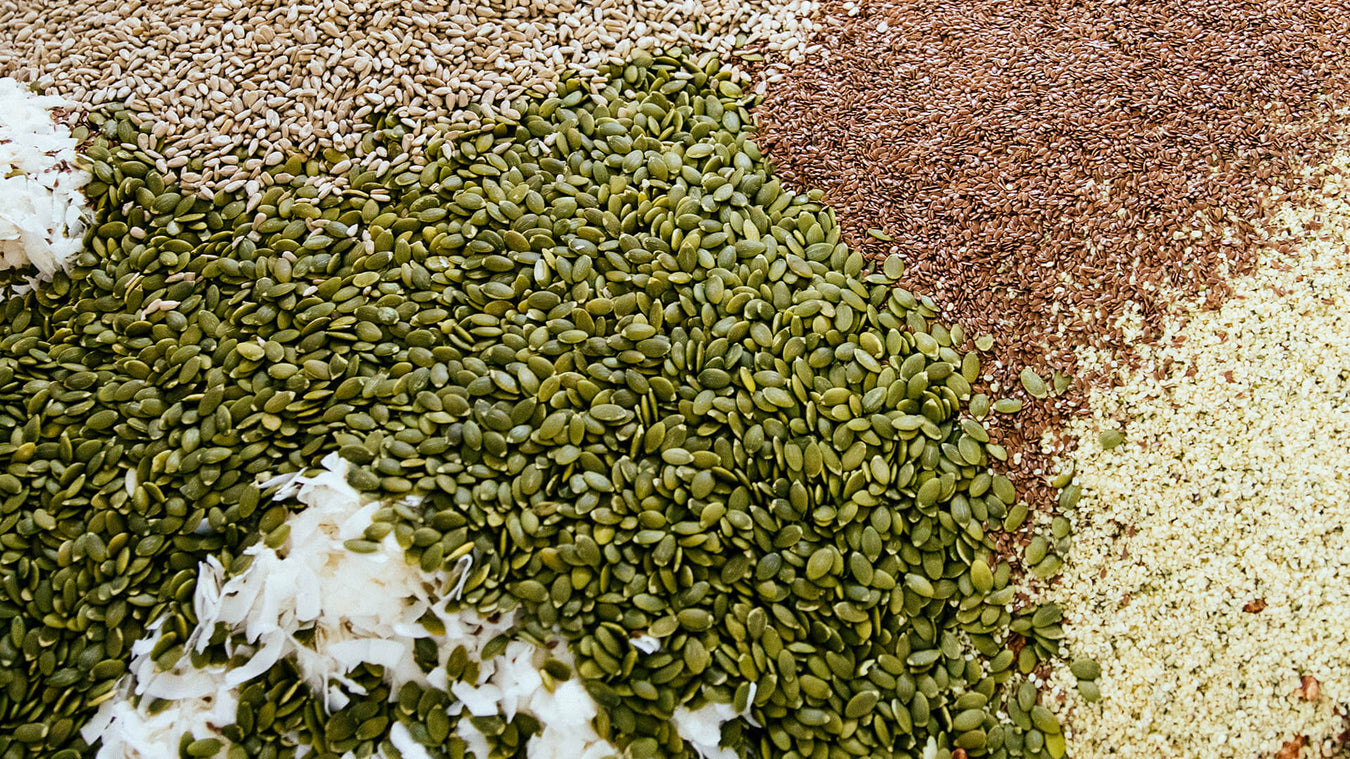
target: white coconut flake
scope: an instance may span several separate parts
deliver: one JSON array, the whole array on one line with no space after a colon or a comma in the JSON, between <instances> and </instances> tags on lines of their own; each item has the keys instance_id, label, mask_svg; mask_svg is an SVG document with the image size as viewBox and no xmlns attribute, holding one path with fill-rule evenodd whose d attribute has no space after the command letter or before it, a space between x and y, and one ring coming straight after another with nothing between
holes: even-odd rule
<instances>
[{"instance_id":1,"label":"white coconut flake","mask_svg":"<svg viewBox=\"0 0 1350 759\"><path fill-rule=\"evenodd\" d=\"M73 110L75 105L59 97L36 95L12 78L0 78L0 269L35 267L43 280L48 279L80 249L87 219L91 218L82 188L91 178L87 171L77 168L75 139L60 117L67 109Z\"/></svg>"},{"instance_id":2,"label":"white coconut flake","mask_svg":"<svg viewBox=\"0 0 1350 759\"><path fill-rule=\"evenodd\" d=\"M429 754L422 745L416 742L402 723L394 723L390 730L389 741L400 753L404 759L431 759Z\"/></svg>"},{"instance_id":3,"label":"white coconut flake","mask_svg":"<svg viewBox=\"0 0 1350 759\"><path fill-rule=\"evenodd\" d=\"M466 755L471 754L476 757L491 755L491 746L482 732L472 725L469 720L461 720L458 724L456 733L464 742L466 746Z\"/></svg>"},{"instance_id":4,"label":"white coconut flake","mask_svg":"<svg viewBox=\"0 0 1350 759\"><path fill-rule=\"evenodd\" d=\"M712 703L698 710L690 710L683 707L677 708L672 716L672 722L680 736L690 743L704 759L735 759L736 755L734 751L719 747L722 725L736 716L734 707L729 704Z\"/></svg>"},{"instance_id":5,"label":"white coconut flake","mask_svg":"<svg viewBox=\"0 0 1350 759\"><path fill-rule=\"evenodd\" d=\"M341 709L349 702L342 689L363 693L346 675L363 663L383 665L394 694L405 681L446 690L445 663L458 645L475 657L487 642L513 626L510 614L491 623L472 610L446 611L450 596L459 594L470 563L462 559L451 571L429 575L403 561L403 550L390 535L373 554L352 553L342 543L363 535L380 503L365 503L346 481L346 461L331 455L318 475L277 477L268 482L307 507L291 516L289 542L275 551L260 544L245 550L253 560L248 570L226 580L224 568L213 558L201 564L194 607L200 623L187 640L187 649L204 651L216 623L222 623L252 649L246 664L231 670L220 666L195 669L187 661L168 671L159 671L150 656L162 622L152 624L147 638L134 644L129 676L83 732L87 741L102 738L99 759L129 759L165 755L185 732L198 738L219 737L217 727L233 723L239 687L285 658L293 659L309 687L326 695L329 710ZM597 705L576 677L547 689L539 670L550 655L571 666L572 656L559 640L546 649L518 639L509 643L501 654L480 664L478 681L450 683L448 690L456 699L447 712L477 716L531 714L542 730L527 746L528 759L607 759L620 753L594 731ZM719 747L722 725L738 716L729 704L710 704L698 710L677 709L673 720L678 732L706 759L734 759L735 752ZM428 676L413 661L413 642L423 636L437 641L441 665ZM487 756L488 740L466 719L459 719L457 732L470 749ZM393 727L389 741L408 759L426 756L401 726ZM445 635L430 635L417 620L430 609L446 627ZM173 705L152 716L132 698L173 700ZM314 629L314 648L298 643L296 632ZM634 639L633 645L643 651L655 640ZM435 596L431 588L452 588L446 596Z\"/></svg>"},{"instance_id":6,"label":"white coconut flake","mask_svg":"<svg viewBox=\"0 0 1350 759\"><path fill-rule=\"evenodd\" d=\"M643 635L631 639L631 645L641 653L649 655L653 654L660 650L660 641L656 638L649 635Z\"/></svg>"},{"instance_id":7,"label":"white coconut flake","mask_svg":"<svg viewBox=\"0 0 1350 759\"><path fill-rule=\"evenodd\" d=\"M201 564L194 606L200 623L188 640L188 647L203 651L215 623L223 623L255 649L246 665L229 671L220 666L196 669L186 662L169 671L159 672L149 654L159 626L152 626L151 637L134 645L131 678L120 695L103 706L98 717L84 732L86 739L104 738L99 757L155 756L147 747L175 746L183 731L201 737L216 735L211 726L233 723L233 702L222 720L219 706L241 684L263 673L282 658L292 657L309 687L329 694L328 708L340 709L346 702L334 682L353 687L345 675L364 662L384 665L394 693L405 682L433 685L412 658L415 638L432 636L417 621L429 609L446 623L447 634L439 641L443 662L458 644L474 655L489 640L512 626L508 616L492 624L471 610L450 613L429 589L449 585L450 577L429 576L402 560L403 551L390 536L374 555L349 552L342 542L362 535L377 505L364 503L346 481L346 462L333 455L324 461L325 471L310 477L286 478L284 491L295 494L306 508L290 517L291 541L279 551L258 544L245 551L254 559L248 570L223 582L224 569L213 559ZM130 703L131 695L177 702L153 718ZM314 649L301 644L294 637L298 631L316 629Z\"/></svg>"},{"instance_id":8,"label":"white coconut flake","mask_svg":"<svg viewBox=\"0 0 1350 759\"><path fill-rule=\"evenodd\" d=\"M552 694L541 690L531 701L532 712L542 725L542 732L527 745L527 759L607 759L617 754L616 749L595 734L592 721L597 713L596 705L579 681L573 679L559 685Z\"/></svg>"}]
</instances>

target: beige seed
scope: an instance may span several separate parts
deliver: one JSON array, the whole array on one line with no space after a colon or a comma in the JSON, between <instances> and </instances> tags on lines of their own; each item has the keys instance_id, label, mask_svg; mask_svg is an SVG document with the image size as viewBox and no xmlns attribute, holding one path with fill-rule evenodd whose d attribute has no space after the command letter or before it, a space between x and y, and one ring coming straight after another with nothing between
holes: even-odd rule
<instances>
[{"instance_id":1,"label":"beige seed","mask_svg":"<svg viewBox=\"0 0 1350 759\"><path fill-rule=\"evenodd\" d=\"M532 3L533 12L521 17L519 4L500 0L435 7L381 0L350 6L342 0L321 0L301 15L280 7L255 11L211 3L164 0L107 6L92 0L78 0L38 14L0 10L0 42L0 74L43 83L55 92L90 106L125 100L135 115L163 125L143 140L177 139L179 148L197 144L220 152L206 156L204 172L179 172L185 183L212 192L229 183L267 177L256 164L237 171L226 160L235 145L245 145L252 156L356 148L373 108L388 109L412 128L411 142L424 137L423 129L460 122L472 127L482 120L472 109L518 117L509 102L529 91L551 91L557 72L570 67L597 85L600 65L625 60L633 50L690 45L729 55L740 32L755 46L799 57L814 30L815 0L720 0L691 5L642 0L568 4ZM782 30L760 44L760 29Z\"/></svg>"}]
</instances>

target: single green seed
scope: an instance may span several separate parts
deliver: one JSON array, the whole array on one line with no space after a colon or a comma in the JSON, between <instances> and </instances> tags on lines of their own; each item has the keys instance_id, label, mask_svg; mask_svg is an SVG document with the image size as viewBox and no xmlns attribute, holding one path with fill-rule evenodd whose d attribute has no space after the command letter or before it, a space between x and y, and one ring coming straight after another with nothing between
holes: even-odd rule
<instances>
[{"instance_id":1,"label":"single green seed","mask_svg":"<svg viewBox=\"0 0 1350 759\"><path fill-rule=\"evenodd\" d=\"M1020 382L1029 395L1035 398L1043 398L1048 396L1048 390L1044 381L1029 367L1023 369L1019 376Z\"/></svg>"},{"instance_id":2,"label":"single green seed","mask_svg":"<svg viewBox=\"0 0 1350 759\"><path fill-rule=\"evenodd\" d=\"M1100 700L1102 696L1098 682L1087 680L1080 680L1077 684L1077 688L1084 701L1088 703L1094 703Z\"/></svg>"},{"instance_id":3,"label":"single green seed","mask_svg":"<svg viewBox=\"0 0 1350 759\"><path fill-rule=\"evenodd\" d=\"M1080 658L1073 661L1070 666L1071 673L1078 679L1089 681L1096 680L1100 677L1101 673L1100 665L1095 661L1091 659Z\"/></svg>"}]
</instances>

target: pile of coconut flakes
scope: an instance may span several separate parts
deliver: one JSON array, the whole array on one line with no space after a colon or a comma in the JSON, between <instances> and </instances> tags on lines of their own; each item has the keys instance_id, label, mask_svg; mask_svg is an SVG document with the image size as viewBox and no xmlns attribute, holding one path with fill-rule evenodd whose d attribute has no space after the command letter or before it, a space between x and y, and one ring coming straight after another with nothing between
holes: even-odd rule
<instances>
[{"instance_id":1,"label":"pile of coconut flakes","mask_svg":"<svg viewBox=\"0 0 1350 759\"><path fill-rule=\"evenodd\" d=\"M37 95L12 78L0 78L0 269L35 267L38 279L48 279L80 249L89 207L81 189L91 180L88 172L77 167L76 154L77 142L68 123L74 106L59 97Z\"/></svg>"}]
</instances>

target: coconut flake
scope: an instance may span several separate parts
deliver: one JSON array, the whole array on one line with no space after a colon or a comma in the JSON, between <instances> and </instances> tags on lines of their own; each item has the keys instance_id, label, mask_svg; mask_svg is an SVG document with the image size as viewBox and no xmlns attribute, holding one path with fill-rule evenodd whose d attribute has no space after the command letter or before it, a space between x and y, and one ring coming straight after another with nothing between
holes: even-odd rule
<instances>
[{"instance_id":1,"label":"coconut flake","mask_svg":"<svg viewBox=\"0 0 1350 759\"><path fill-rule=\"evenodd\" d=\"M658 639L650 635L641 635L631 639L630 642L633 647L642 653L649 655L653 654L660 650L661 645Z\"/></svg>"},{"instance_id":2,"label":"coconut flake","mask_svg":"<svg viewBox=\"0 0 1350 759\"><path fill-rule=\"evenodd\" d=\"M530 703L532 714L541 722L542 732L527 745L527 759L603 759L614 754L614 748L595 733L592 721L598 713L596 705L579 681L574 678L558 685L553 693L539 692Z\"/></svg>"},{"instance_id":3,"label":"coconut flake","mask_svg":"<svg viewBox=\"0 0 1350 759\"><path fill-rule=\"evenodd\" d=\"M491 638L512 627L510 614L491 624L472 610L451 613L429 589L449 585L449 576L430 577L403 561L403 550L390 535L375 554L355 554L343 547L343 540L362 534L375 510L346 481L346 462L335 456L324 459L324 471L308 476L277 478L275 483L307 507L290 516L291 540L276 550L257 544L244 552L253 558L249 569L224 581L224 569L214 558L201 563L194 605L200 623L188 639L189 648L203 650L217 622L223 624L252 648L248 663L231 671L221 667L194 668L186 660L170 671L158 671L150 655L161 624L153 624L146 639L133 644L133 660L123 693L106 703L85 733L87 741L104 737L99 757L145 757L144 745L174 746L185 730L204 738L215 733L206 720L223 696L285 658L293 658L302 677L316 692L329 694L328 707L340 709L345 698L335 684L359 691L345 675L364 662L383 665L394 693L405 681L431 685L412 655L415 639L429 635L417 620L429 609L444 621L448 634L437 641L443 662L458 644L474 654ZM176 703L152 719L131 701L133 696L170 700ZM314 648L298 643L295 634L313 628ZM212 725L231 724L233 711L222 720L211 718Z\"/></svg>"},{"instance_id":4,"label":"coconut flake","mask_svg":"<svg viewBox=\"0 0 1350 759\"><path fill-rule=\"evenodd\" d=\"M684 707L679 707L674 711L671 721L680 736L685 740L705 759L736 759L736 752L720 746L722 726L738 716L732 704L710 703L697 710L690 710Z\"/></svg>"},{"instance_id":5,"label":"coconut flake","mask_svg":"<svg viewBox=\"0 0 1350 759\"><path fill-rule=\"evenodd\" d=\"M81 189L91 178L87 171L77 168L76 142L67 125L58 120L59 110L74 109L76 105L58 97L35 95L13 78L0 78L0 269L35 267L41 280L47 280L80 249L87 219L92 218Z\"/></svg>"},{"instance_id":6,"label":"coconut flake","mask_svg":"<svg viewBox=\"0 0 1350 759\"><path fill-rule=\"evenodd\" d=\"M404 759L431 759L430 755L423 746L415 741L402 723L395 723L391 728L389 736L390 743L397 749Z\"/></svg>"},{"instance_id":7,"label":"coconut flake","mask_svg":"<svg viewBox=\"0 0 1350 759\"><path fill-rule=\"evenodd\" d=\"M491 747L485 735L467 719L461 719L458 724L456 732L466 745L466 755L471 754L476 757L491 757Z\"/></svg>"}]
</instances>

